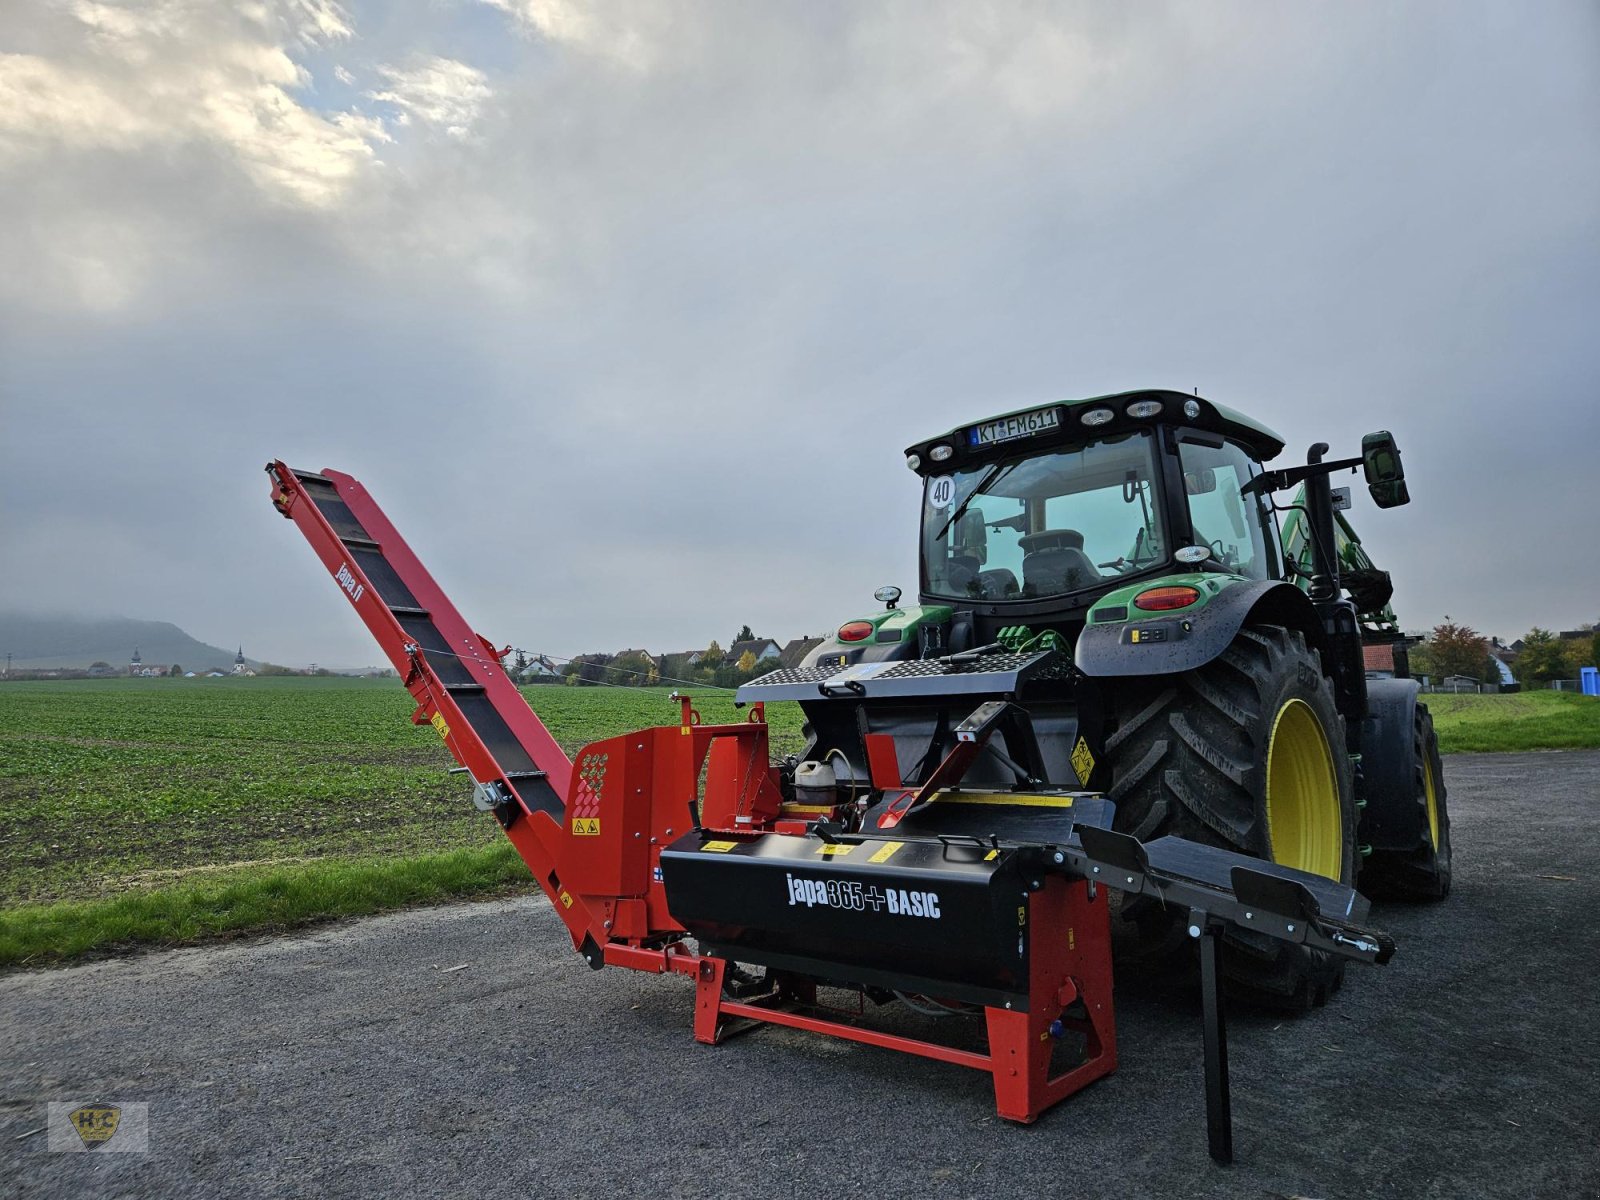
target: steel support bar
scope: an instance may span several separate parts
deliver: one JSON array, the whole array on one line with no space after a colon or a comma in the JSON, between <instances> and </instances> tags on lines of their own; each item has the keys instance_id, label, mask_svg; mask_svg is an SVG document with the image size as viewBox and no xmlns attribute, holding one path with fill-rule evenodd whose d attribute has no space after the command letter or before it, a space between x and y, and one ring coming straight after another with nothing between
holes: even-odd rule
<instances>
[{"instance_id":1,"label":"steel support bar","mask_svg":"<svg viewBox=\"0 0 1600 1200\"><path fill-rule=\"evenodd\" d=\"M993 1070L994 1062L990 1055L967 1051L837 1021L745 1002L722 999L718 1009L723 1015L809 1031L989 1072Z\"/></svg>"},{"instance_id":2,"label":"steel support bar","mask_svg":"<svg viewBox=\"0 0 1600 1200\"><path fill-rule=\"evenodd\" d=\"M1199 937L1204 1033L1204 1071L1209 1155L1218 1164L1229 1165L1233 1160L1232 1129L1226 1030L1221 963L1223 928L1207 921Z\"/></svg>"}]
</instances>

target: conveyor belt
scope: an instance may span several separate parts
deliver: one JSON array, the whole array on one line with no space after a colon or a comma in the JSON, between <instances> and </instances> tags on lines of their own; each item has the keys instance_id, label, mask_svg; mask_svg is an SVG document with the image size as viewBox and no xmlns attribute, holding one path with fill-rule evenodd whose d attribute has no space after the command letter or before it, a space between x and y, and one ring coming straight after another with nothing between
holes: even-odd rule
<instances>
[{"instance_id":1,"label":"conveyor belt","mask_svg":"<svg viewBox=\"0 0 1600 1200\"><path fill-rule=\"evenodd\" d=\"M497 811L503 821L512 818L511 794L528 809L561 818L571 765L499 665L498 659L445 596L357 480L337 472L304 473L275 462L267 468L277 481L279 510L297 522L402 677L406 679L446 743L479 784L504 801Z\"/></svg>"}]
</instances>

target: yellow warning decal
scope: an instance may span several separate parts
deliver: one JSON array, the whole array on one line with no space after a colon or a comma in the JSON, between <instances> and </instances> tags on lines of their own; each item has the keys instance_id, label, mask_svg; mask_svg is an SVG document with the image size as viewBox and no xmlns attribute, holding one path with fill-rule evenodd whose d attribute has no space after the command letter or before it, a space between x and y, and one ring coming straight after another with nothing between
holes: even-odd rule
<instances>
[{"instance_id":1,"label":"yellow warning decal","mask_svg":"<svg viewBox=\"0 0 1600 1200\"><path fill-rule=\"evenodd\" d=\"M450 732L449 727L445 719L441 713L435 712L430 722L442 739L448 738Z\"/></svg>"},{"instance_id":2,"label":"yellow warning decal","mask_svg":"<svg viewBox=\"0 0 1600 1200\"><path fill-rule=\"evenodd\" d=\"M739 843L733 841L715 840L703 842L701 850L707 852L717 852L724 853L730 851L736 847Z\"/></svg>"},{"instance_id":3,"label":"yellow warning decal","mask_svg":"<svg viewBox=\"0 0 1600 1200\"><path fill-rule=\"evenodd\" d=\"M886 843L869 857L869 863L885 863L905 844L898 841L891 841Z\"/></svg>"},{"instance_id":4,"label":"yellow warning decal","mask_svg":"<svg viewBox=\"0 0 1600 1200\"><path fill-rule=\"evenodd\" d=\"M574 903L572 895L564 890L558 895L563 907L570 909Z\"/></svg>"},{"instance_id":5,"label":"yellow warning decal","mask_svg":"<svg viewBox=\"0 0 1600 1200\"><path fill-rule=\"evenodd\" d=\"M841 857L850 853L856 847L852 845L840 844L825 844L818 848L817 853L825 857Z\"/></svg>"},{"instance_id":6,"label":"yellow warning decal","mask_svg":"<svg viewBox=\"0 0 1600 1200\"><path fill-rule=\"evenodd\" d=\"M574 836L597 836L601 833L600 818L574 818L572 824L572 832Z\"/></svg>"},{"instance_id":7,"label":"yellow warning decal","mask_svg":"<svg viewBox=\"0 0 1600 1200\"><path fill-rule=\"evenodd\" d=\"M960 791L947 791L936 794L933 798L934 802L951 804L1032 807L1069 808L1073 806L1073 797L1069 795L1044 795L1024 793L971 793Z\"/></svg>"},{"instance_id":8,"label":"yellow warning decal","mask_svg":"<svg viewBox=\"0 0 1600 1200\"><path fill-rule=\"evenodd\" d=\"M1080 783L1086 785L1095 765L1095 759L1087 744L1086 739L1080 735L1070 757L1071 763Z\"/></svg>"},{"instance_id":9,"label":"yellow warning decal","mask_svg":"<svg viewBox=\"0 0 1600 1200\"><path fill-rule=\"evenodd\" d=\"M989 851L984 857L984 861L992 861L998 858L1000 854L1000 852L997 848Z\"/></svg>"}]
</instances>

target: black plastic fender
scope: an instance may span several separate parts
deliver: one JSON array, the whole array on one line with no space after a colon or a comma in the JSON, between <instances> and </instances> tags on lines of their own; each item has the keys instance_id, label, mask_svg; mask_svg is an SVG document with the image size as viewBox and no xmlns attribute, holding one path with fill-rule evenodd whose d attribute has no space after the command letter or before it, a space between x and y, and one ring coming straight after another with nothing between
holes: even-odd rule
<instances>
[{"instance_id":1,"label":"black plastic fender","mask_svg":"<svg viewBox=\"0 0 1600 1200\"><path fill-rule=\"evenodd\" d=\"M1420 685L1412 679L1379 679L1368 681L1368 716L1358 724L1364 806L1358 839L1377 850L1412 851L1428 842L1426 807L1420 802L1415 720Z\"/></svg>"},{"instance_id":2,"label":"black plastic fender","mask_svg":"<svg viewBox=\"0 0 1600 1200\"><path fill-rule=\"evenodd\" d=\"M1087 625L1078 638L1073 661L1079 670L1090 677L1126 677L1181 673L1198 668L1223 653L1247 622L1264 622L1301 630L1313 647L1321 649L1324 636L1313 605L1299 588L1287 582L1269 580L1238 583L1226 588L1201 607L1166 614L1146 613L1123 621Z\"/></svg>"}]
</instances>

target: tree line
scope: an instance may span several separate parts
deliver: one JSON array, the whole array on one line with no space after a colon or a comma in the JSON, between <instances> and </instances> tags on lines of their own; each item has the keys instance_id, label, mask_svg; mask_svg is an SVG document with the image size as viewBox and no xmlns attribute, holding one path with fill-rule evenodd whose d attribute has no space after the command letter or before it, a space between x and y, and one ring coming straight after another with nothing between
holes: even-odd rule
<instances>
[{"instance_id":1,"label":"tree line","mask_svg":"<svg viewBox=\"0 0 1600 1200\"><path fill-rule=\"evenodd\" d=\"M1447 616L1444 622L1434 627L1428 642L1411 647L1409 654L1412 675L1427 675L1437 681L1452 675L1497 684L1501 679L1489 639L1466 624L1454 622ZM1582 667L1600 665L1600 629L1590 623L1582 627L1591 634L1588 638L1564 639L1551 631L1535 626L1524 638L1510 669L1520 683L1545 683L1578 678Z\"/></svg>"}]
</instances>

